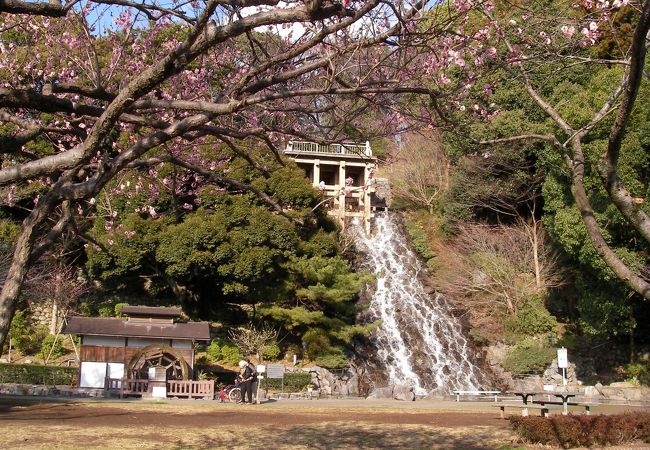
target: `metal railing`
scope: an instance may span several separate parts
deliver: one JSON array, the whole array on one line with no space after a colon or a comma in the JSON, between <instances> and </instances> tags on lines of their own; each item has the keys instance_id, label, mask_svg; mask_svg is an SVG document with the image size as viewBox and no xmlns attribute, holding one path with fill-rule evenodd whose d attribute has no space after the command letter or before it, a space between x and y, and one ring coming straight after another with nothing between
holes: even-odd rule
<instances>
[{"instance_id":1,"label":"metal railing","mask_svg":"<svg viewBox=\"0 0 650 450\"><path fill-rule=\"evenodd\" d=\"M344 144L321 144L313 142L299 141L289 141L285 149L285 153L295 152L296 153L321 153L345 155L355 155L359 156L372 157L372 152L369 141L363 144L342 143Z\"/></svg>"}]
</instances>

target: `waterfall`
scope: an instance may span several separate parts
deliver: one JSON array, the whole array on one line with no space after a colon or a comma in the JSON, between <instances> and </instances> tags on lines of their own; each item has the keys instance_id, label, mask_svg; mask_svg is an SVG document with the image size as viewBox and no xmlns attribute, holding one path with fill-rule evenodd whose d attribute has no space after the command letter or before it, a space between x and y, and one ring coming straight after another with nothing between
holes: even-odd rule
<instances>
[{"instance_id":1,"label":"waterfall","mask_svg":"<svg viewBox=\"0 0 650 450\"><path fill-rule=\"evenodd\" d=\"M410 249L402 232L394 221L386 212L376 217L374 233L370 236L357 229L357 246L366 256L366 265L377 277L377 285L370 304L368 313L371 320L381 320L381 324L374 336L378 359L385 368L389 385L412 385L417 395L436 395L447 394L452 390L473 390L479 388L482 377L478 369L472 361L472 351L462 333L460 323L452 314L442 295L431 296L418 277L425 270L420 261Z\"/></svg>"}]
</instances>

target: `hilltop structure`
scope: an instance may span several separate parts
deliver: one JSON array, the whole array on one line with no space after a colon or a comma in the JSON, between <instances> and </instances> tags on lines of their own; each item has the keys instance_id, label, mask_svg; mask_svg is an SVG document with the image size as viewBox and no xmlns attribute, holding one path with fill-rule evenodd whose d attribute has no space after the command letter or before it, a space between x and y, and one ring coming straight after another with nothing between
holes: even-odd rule
<instances>
[{"instance_id":1,"label":"hilltop structure","mask_svg":"<svg viewBox=\"0 0 650 450\"><path fill-rule=\"evenodd\" d=\"M295 160L299 167L303 169L313 185L321 191L323 196L323 202L327 207L330 214L338 218L344 229L350 220L358 219L362 222L366 232L370 231L371 221L376 211L387 208L386 200L378 195L380 185L384 184L383 180L376 178L377 158L373 156L369 141L364 144L353 143L327 144L299 141L289 141L283 153Z\"/></svg>"}]
</instances>

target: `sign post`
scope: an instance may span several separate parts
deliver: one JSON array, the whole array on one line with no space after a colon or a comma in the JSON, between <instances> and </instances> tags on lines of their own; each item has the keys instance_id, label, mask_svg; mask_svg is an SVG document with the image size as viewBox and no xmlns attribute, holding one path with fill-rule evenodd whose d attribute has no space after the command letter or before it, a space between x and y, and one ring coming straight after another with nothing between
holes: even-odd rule
<instances>
[{"instance_id":1,"label":"sign post","mask_svg":"<svg viewBox=\"0 0 650 450\"><path fill-rule=\"evenodd\" d=\"M568 367L568 359L567 348L562 347L558 349L557 348L557 352L558 368L562 368L563 384L565 387L567 384L566 374L566 370Z\"/></svg>"}]
</instances>

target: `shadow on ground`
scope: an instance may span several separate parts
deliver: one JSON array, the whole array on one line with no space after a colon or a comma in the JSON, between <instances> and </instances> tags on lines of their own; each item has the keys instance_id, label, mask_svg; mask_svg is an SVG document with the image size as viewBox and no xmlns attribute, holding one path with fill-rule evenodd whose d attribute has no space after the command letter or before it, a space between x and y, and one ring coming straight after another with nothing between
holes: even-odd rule
<instances>
[{"instance_id":1,"label":"shadow on ground","mask_svg":"<svg viewBox=\"0 0 650 450\"><path fill-rule=\"evenodd\" d=\"M235 433L216 437L210 433L198 433L195 438L188 441L178 441L174 443L177 449L190 448L264 448L268 449L285 448L338 449L373 449L377 448L404 449L430 448L441 449L494 449L510 442L511 436L503 430L496 430L491 427L472 427L470 432L466 429L433 428L429 427L402 425L391 427L384 425L372 425L365 423L329 423L325 425L304 425L286 428L282 430L264 428L251 430L247 433Z\"/></svg>"}]
</instances>

